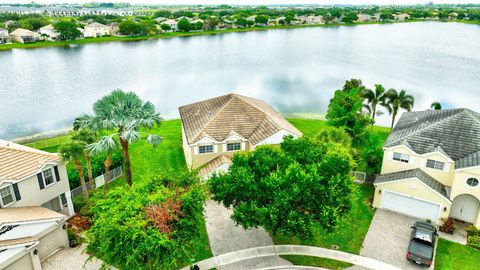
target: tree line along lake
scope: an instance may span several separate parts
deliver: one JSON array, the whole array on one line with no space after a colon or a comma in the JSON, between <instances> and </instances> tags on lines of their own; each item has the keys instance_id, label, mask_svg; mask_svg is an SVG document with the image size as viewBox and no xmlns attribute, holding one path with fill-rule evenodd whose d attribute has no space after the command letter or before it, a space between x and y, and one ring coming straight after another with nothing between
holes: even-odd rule
<instances>
[{"instance_id":1,"label":"tree line along lake","mask_svg":"<svg viewBox=\"0 0 480 270\"><path fill-rule=\"evenodd\" d=\"M188 37L132 42L118 42L62 47L0 51L0 108L0 138L10 139L48 131L70 128L74 118L84 112L91 112L92 104L99 98L117 88L136 91L144 100L152 101L164 118L178 118L178 106L232 92L259 98L271 104L286 116L317 115L324 114L335 89L341 88L346 79L360 78L368 88L379 82L387 88L404 89L416 98L414 110L426 110L433 101L440 101L444 108L466 107L479 111L480 97L480 25L456 23L419 22L409 23L287 29ZM390 117L386 114L378 117L378 124L388 126Z\"/></svg>"}]
</instances>

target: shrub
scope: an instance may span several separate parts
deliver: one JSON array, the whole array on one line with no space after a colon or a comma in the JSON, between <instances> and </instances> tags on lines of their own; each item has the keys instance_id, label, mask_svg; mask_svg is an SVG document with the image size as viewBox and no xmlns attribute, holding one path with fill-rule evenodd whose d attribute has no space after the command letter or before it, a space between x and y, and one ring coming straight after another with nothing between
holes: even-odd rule
<instances>
[{"instance_id":1,"label":"shrub","mask_svg":"<svg viewBox=\"0 0 480 270\"><path fill-rule=\"evenodd\" d=\"M93 215L90 205L87 204L85 205L81 208L79 212L80 214L81 215L85 217L92 217Z\"/></svg>"},{"instance_id":2,"label":"shrub","mask_svg":"<svg viewBox=\"0 0 480 270\"><path fill-rule=\"evenodd\" d=\"M480 236L469 236L467 239L467 243L468 245L473 247L479 250L480 250Z\"/></svg>"},{"instance_id":3,"label":"shrub","mask_svg":"<svg viewBox=\"0 0 480 270\"><path fill-rule=\"evenodd\" d=\"M452 234L456 228L454 224L454 219L449 217L450 218L444 219L446 218L441 218L442 225L439 227L440 231L445 233Z\"/></svg>"},{"instance_id":4,"label":"shrub","mask_svg":"<svg viewBox=\"0 0 480 270\"><path fill-rule=\"evenodd\" d=\"M77 215L74 216L68 220L67 224L69 229L73 230L74 232L79 233L83 232L89 229L92 225L91 219L88 217Z\"/></svg>"},{"instance_id":5,"label":"shrub","mask_svg":"<svg viewBox=\"0 0 480 270\"><path fill-rule=\"evenodd\" d=\"M69 228L67 228L67 232L69 243L69 247L73 247L72 248L76 247L80 245L84 242L84 239L77 234L73 229Z\"/></svg>"},{"instance_id":6,"label":"shrub","mask_svg":"<svg viewBox=\"0 0 480 270\"><path fill-rule=\"evenodd\" d=\"M75 212L79 212L81 208L82 209L86 204L86 201L83 195L79 195L79 196L73 198L73 204Z\"/></svg>"},{"instance_id":7,"label":"shrub","mask_svg":"<svg viewBox=\"0 0 480 270\"><path fill-rule=\"evenodd\" d=\"M480 229L475 227L476 226L471 225L469 226L465 229L467 233L468 236L480 236Z\"/></svg>"}]
</instances>

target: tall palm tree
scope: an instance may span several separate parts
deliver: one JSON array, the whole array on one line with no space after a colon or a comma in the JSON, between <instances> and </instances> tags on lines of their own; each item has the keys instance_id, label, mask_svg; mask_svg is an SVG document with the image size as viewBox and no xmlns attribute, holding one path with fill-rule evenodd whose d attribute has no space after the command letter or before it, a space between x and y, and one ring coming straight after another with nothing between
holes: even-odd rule
<instances>
[{"instance_id":1,"label":"tall palm tree","mask_svg":"<svg viewBox=\"0 0 480 270\"><path fill-rule=\"evenodd\" d=\"M86 146L95 142L99 139L98 138L97 133L93 131L88 129L81 129L72 136L72 139L81 142L85 145L84 151L83 151L87 166L87 170L89 182L92 189L94 189L95 185L94 184L92 170L91 160L91 156Z\"/></svg>"},{"instance_id":2,"label":"tall palm tree","mask_svg":"<svg viewBox=\"0 0 480 270\"><path fill-rule=\"evenodd\" d=\"M402 90L399 92L394 89L389 89L385 94L386 97L385 102L385 107L386 107L388 111L392 116L391 128L393 129L396 117L400 108L404 109L410 112L414 105L414 97L411 95L406 94L406 90Z\"/></svg>"},{"instance_id":3,"label":"tall palm tree","mask_svg":"<svg viewBox=\"0 0 480 270\"><path fill-rule=\"evenodd\" d=\"M105 172L105 182L103 186L103 191L105 195L106 191L106 188L107 184L110 179L110 167L112 163L111 156L110 156L112 152L114 152L117 148L117 144L115 140L111 137L106 136L108 137L104 137L99 141L95 143L88 145L88 148L89 152L95 155L98 154L105 153L106 157L105 158L104 164Z\"/></svg>"},{"instance_id":4,"label":"tall palm tree","mask_svg":"<svg viewBox=\"0 0 480 270\"><path fill-rule=\"evenodd\" d=\"M386 96L385 95L385 88L380 84L376 84L375 86L375 90L367 89L364 90L363 95L367 101L366 107L369 112L370 113L373 120L372 124L373 126L375 119L376 114L377 116L377 105L387 106L384 104Z\"/></svg>"},{"instance_id":5,"label":"tall palm tree","mask_svg":"<svg viewBox=\"0 0 480 270\"><path fill-rule=\"evenodd\" d=\"M127 184L131 187L132 183L131 169L129 153L129 145L140 139L143 132L139 131L141 127L149 129L161 124L161 119L160 114L155 111L154 105L150 102L144 102L133 92L126 92L122 90L115 90L111 93L103 97L94 103L93 107L94 115L84 114L76 119L74 123L74 129L86 128L96 131L105 130L109 131L113 130L115 132L102 138L101 142L117 136L120 142L124 159L125 169L125 176ZM146 142L155 146L161 143L162 139L159 135L148 134Z\"/></svg>"},{"instance_id":6,"label":"tall palm tree","mask_svg":"<svg viewBox=\"0 0 480 270\"><path fill-rule=\"evenodd\" d=\"M85 145L83 143L76 141L71 141L59 147L59 151L62 157L65 162L73 162L74 166L78 172L82 188L82 192L84 196L86 201L88 201L88 191L86 186L84 173L82 164L81 160L84 154Z\"/></svg>"},{"instance_id":7,"label":"tall palm tree","mask_svg":"<svg viewBox=\"0 0 480 270\"><path fill-rule=\"evenodd\" d=\"M439 103L441 102L433 102L431 105L431 109L436 110L441 110L442 108L441 104Z\"/></svg>"}]
</instances>

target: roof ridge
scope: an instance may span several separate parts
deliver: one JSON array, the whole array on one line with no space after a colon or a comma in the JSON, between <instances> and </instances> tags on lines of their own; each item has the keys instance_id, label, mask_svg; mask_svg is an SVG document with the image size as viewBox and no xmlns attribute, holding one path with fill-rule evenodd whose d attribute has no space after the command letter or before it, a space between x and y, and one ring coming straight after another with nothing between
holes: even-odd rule
<instances>
[{"instance_id":1,"label":"roof ridge","mask_svg":"<svg viewBox=\"0 0 480 270\"><path fill-rule=\"evenodd\" d=\"M458 112L452 115L446 117L434 123L429 124L426 126L408 134L405 136L389 143L387 144L390 145L395 144L407 139L408 138L421 132L428 128L430 128L444 122L445 121L450 118L458 116L460 114L466 110L464 109L451 109L454 110L459 110ZM390 134L391 134L395 131L395 127L391 132Z\"/></svg>"},{"instance_id":2,"label":"roof ridge","mask_svg":"<svg viewBox=\"0 0 480 270\"><path fill-rule=\"evenodd\" d=\"M0 148L3 149L11 150L16 151L27 153L34 154L42 155L52 157L58 157L58 153L51 153L37 149L30 150L14 148L6 146L0 145Z\"/></svg>"},{"instance_id":3,"label":"roof ridge","mask_svg":"<svg viewBox=\"0 0 480 270\"><path fill-rule=\"evenodd\" d=\"M218 116L227 106L229 104L230 104L233 99L234 95L232 94L228 94L223 96L230 96L229 100L226 102L225 103L216 113L203 127L195 136L193 140L193 141L197 141L199 136L203 133L204 133L204 131ZM205 101L201 101L197 103L204 102ZM221 97L223 97L222 95ZM219 96L218 98L220 98Z\"/></svg>"}]
</instances>

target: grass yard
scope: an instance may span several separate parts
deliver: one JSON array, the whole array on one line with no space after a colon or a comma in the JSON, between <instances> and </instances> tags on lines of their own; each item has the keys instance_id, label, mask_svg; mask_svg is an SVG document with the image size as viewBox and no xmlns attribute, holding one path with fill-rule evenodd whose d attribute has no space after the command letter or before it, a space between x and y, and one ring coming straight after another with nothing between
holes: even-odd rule
<instances>
[{"instance_id":1,"label":"grass yard","mask_svg":"<svg viewBox=\"0 0 480 270\"><path fill-rule=\"evenodd\" d=\"M468 246L463 245L446 240L440 238L437 245L435 263L435 270L455 270L459 269L466 270L476 270L480 269L480 251Z\"/></svg>"},{"instance_id":2,"label":"grass yard","mask_svg":"<svg viewBox=\"0 0 480 270\"><path fill-rule=\"evenodd\" d=\"M316 229L312 238L303 240L298 238L281 236L273 236L273 240L275 244L292 244L307 245L330 248L334 245L338 246L338 250L356 254L359 254L362 244L370 225L374 212L370 205L373 198L374 190L372 186L363 185L359 186L353 202L353 207L349 216L341 223L336 231L332 232L328 232L321 229ZM351 266L348 263L332 260L307 256L285 256L285 258L295 264L327 268L330 269L341 269Z\"/></svg>"}]
</instances>

